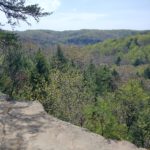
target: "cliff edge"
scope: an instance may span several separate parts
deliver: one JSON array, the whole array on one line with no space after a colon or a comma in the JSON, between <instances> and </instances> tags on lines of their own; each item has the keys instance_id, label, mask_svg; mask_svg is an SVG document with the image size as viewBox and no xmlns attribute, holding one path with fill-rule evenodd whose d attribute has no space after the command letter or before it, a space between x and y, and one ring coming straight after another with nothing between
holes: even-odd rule
<instances>
[{"instance_id":1,"label":"cliff edge","mask_svg":"<svg viewBox=\"0 0 150 150\"><path fill-rule=\"evenodd\" d=\"M145 150L136 147L136 146L128 142L124 141L120 141L107 140L103 137L99 135L89 132L82 128L75 126L71 124L57 119L47 114L44 110L42 106L39 102L14 102L3 100L2 96L0 99L0 150Z\"/></svg>"}]
</instances>

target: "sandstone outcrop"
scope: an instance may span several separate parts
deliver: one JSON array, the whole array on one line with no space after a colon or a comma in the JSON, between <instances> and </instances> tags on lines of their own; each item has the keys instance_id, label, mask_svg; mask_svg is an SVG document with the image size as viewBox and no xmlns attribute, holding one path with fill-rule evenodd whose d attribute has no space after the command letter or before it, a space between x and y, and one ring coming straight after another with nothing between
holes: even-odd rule
<instances>
[{"instance_id":1,"label":"sandstone outcrop","mask_svg":"<svg viewBox=\"0 0 150 150\"><path fill-rule=\"evenodd\" d=\"M15 102L3 100L4 98L0 97L0 150L143 150L138 148L134 145L128 142L124 141L120 141L107 140L103 137L99 135L89 132L85 129L78 127L66 122L57 119L47 114L44 110L42 106L39 102Z\"/></svg>"}]
</instances>

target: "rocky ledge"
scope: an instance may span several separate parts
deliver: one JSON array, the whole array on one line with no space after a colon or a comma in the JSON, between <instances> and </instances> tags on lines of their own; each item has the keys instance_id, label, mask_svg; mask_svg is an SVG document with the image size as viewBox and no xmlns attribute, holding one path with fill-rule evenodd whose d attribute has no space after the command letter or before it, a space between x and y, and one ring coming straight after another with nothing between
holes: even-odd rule
<instances>
[{"instance_id":1,"label":"rocky ledge","mask_svg":"<svg viewBox=\"0 0 150 150\"><path fill-rule=\"evenodd\" d=\"M89 132L82 128L75 126L71 124L57 119L47 114L44 110L42 106L39 102L15 102L3 100L2 96L0 99L0 150L145 150L136 147L136 146L128 142L124 141L120 141L107 140L103 137L99 135Z\"/></svg>"}]
</instances>

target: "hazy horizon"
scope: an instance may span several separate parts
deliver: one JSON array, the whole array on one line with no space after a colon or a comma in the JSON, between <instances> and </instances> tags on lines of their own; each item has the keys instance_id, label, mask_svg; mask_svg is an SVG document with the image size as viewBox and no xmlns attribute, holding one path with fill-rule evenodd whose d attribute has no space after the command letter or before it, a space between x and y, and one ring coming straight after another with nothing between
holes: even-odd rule
<instances>
[{"instance_id":1,"label":"hazy horizon","mask_svg":"<svg viewBox=\"0 0 150 150\"><path fill-rule=\"evenodd\" d=\"M81 28L83 29L69 29L71 30L68 29L64 30L60 30L46 29L32 29L18 30L5 29L3 30L10 31L22 32L29 31L50 31L59 32L74 31L90 30L91 30L95 31L93 30L106 31L120 31L118 30L127 31L140 31L138 32L143 31L150 31L150 29L140 30L142 29L87 29Z\"/></svg>"}]
</instances>

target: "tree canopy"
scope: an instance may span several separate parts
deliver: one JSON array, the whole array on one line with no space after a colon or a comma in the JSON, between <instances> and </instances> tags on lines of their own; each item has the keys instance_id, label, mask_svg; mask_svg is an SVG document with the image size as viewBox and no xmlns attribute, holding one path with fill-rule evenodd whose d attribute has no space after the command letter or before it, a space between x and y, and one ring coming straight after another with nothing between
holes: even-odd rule
<instances>
[{"instance_id":1,"label":"tree canopy","mask_svg":"<svg viewBox=\"0 0 150 150\"><path fill-rule=\"evenodd\" d=\"M0 0L0 11L5 14L6 17L8 21L6 22L12 26L18 25L19 21L23 21L27 23L27 24L31 24L28 22L28 18L29 16L33 17L38 23L40 17L46 16L51 14L52 13L45 12L44 13L43 8L41 8L38 4L26 5L26 0ZM2 25L1 21L0 24Z\"/></svg>"}]
</instances>

